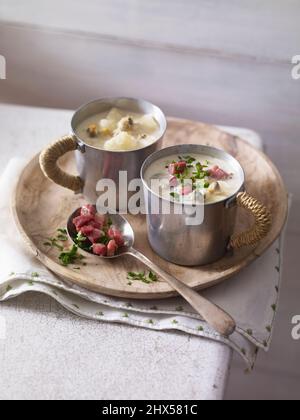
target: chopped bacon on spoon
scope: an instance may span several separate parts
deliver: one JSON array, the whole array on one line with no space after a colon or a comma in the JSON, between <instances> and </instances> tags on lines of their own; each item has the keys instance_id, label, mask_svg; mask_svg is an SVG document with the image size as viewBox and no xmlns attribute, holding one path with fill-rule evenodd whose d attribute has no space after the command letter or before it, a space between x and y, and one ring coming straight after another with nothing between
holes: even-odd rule
<instances>
[{"instance_id":1,"label":"chopped bacon on spoon","mask_svg":"<svg viewBox=\"0 0 300 420\"><path fill-rule=\"evenodd\" d=\"M103 227L106 223L106 216L101 214L97 214L99 213L95 214L95 223L97 223L98 224L100 229L103 228Z\"/></svg>"},{"instance_id":2,"label":"chopped bacon on spoon","mask_svg":"<svg viewBox=\"0 0 300 420\"><path fill-rule=\"evenodd\" d=\"M95 228L91 225L85 225L87 226L83 226L80 228L80 232L83 233L81 234L87 237L92 234Z\"/></svg>"},{"instance_id":3,"label":"chopped bacon on spoon","mask_svg":"<svg viewBox=\"0 0 300 420\"><path fill-rule=\"evenodd\" d=\"M116 254L118 247L124 246L125 242L122 232L115 226L111 226L111 222L107 216L99 214L95 211L95 207L90 205L84 205L80 211L80 216L73 219L73 223L79 235L78 241L83 244L81 247L86 250L92 250L95 255L104 256L113 256Z\"/></svg>"},{"instance_id":4,"label":"chopped bacon on spoon","mask_svg":"<svg viewBox=\"0 0 300 420\"><path fill-rule=\"evenodd\" d=\"M217 165L207 171L209 176L215 179L220 180L228 179L230 176L230 174L229 174L222 169L218 166Z\"/></svg>"},{"instance_id":5,"label":"chopped bacon on spoon","mask_svg":"<svg viewBox=\"0 0 300 420\"><path fill-rule=\"evenodd\" d=\"M99 240L105 235L104 232L98 229L94 229L92 233L87 236L90 242L93 243L97 243L98 241Z\"/></svg>"},{"instance_id":6,"label":"chopped bacon on spoon","mask_svg":"<svg viewBox=\"0 0 300 420\"><path fill-rule=\"evenodd\" d=\"M94 254L100 256L106 256L107 252L107 248L106 245L100 243L96 243L94 244L92 249Z\"/></svg>"},{"instance_id":7,"label":"chopped bacon on spoon","mask_svg":"<svg viewBox=\"0 0 300 420\"><path fill-rule=\"evenodd\" d=\"M115 226L111 226L111 227L108 231L108 237L111 239L115 240L117 246L124 246L124 239L122 234L119 229L118 230Z\"/></svg>"},{"instance_id":8,"label":"chopped bacon on spoon","mask_svg":"<svg viewBox=\"0 0 300 420\"><path fill-rule=\"evenodd\" d=\"M96 214L96 210L94 206L89 204L82 206L81 211L81 215L84 216L90 215L94 215Z\"/></svg>"},{"instance_id":9,"label":"chopped bacon on spoon","mask_svg":"<svg viewBox=\"0 0 300 420\"><path fill-rule=\"evenodd\" d=\"M114 256L115 255L118 248L118 246L115 240L110 240L107 246L107 256L110 257Z\"/></svg>"},{"instance_id":10,"label":"chopped bacon on spoon","mask_svg":"<svg viewBox=\"0 0 300 420\"><path fill-rule=\"evenodd\" d=\"M82 215L73 219L73 222L75 226L77 231L79 232L82 227L89 224L90 222L94 221L94 216L92 215Z\"/></svg>"},{"instance_id":11,"label":"chopped bacon on spoon","mask_svg":"<svg viewBox=\"0 0 300 420\"><path fill-rule=\"evenodd\" d=\"M172 175L180 174L184 172L187 166L187 163L184 161L178 161L180 162L171 163L168 167L169 174Z\"/></svg>"}]
</instances>

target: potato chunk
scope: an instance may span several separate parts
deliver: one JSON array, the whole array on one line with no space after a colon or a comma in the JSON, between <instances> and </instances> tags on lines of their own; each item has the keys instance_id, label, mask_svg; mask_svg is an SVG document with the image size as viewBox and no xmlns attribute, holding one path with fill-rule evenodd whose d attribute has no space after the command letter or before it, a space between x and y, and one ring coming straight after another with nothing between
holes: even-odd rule
<instances>
[{"instance_id":1,"label":"potato chunk","mask_svg":"<svg viewBox=\"0 0 300 420\"><path fill-rule=\"evenodd\" d=\"M105 149L107 150L116 151L133 150L138 148L138 141L132 136L126 132L121 132L115 136L111 139L105 142Z\"/></svg>"},{"instance_id":2,"label":"potato chunk","mask_svg":"<svg viewBox=\"0 0 300 420\"><path fill-rule=\"evenodd\" d=\"M140 118L139 123L142 129L147 132L150 133L154 131L158 128L158 125L156 121L152 115L150 114L146 114Z\"/></svg>"},{"instance_id":3,"label":"potato chunk","mask_svg":"<svg viewBox=\"0 0 300 420\"><path fill-rule=\"evenodd\" d=\"M113 121L117 124L122 118L123 116L120 111L116 108L112 108L107 115L107 117L106 118L111 121Z\"/></svg>"},{"instance_id":4,"label":"potato chunk","mask_svg":"<svg viewBox=\"0 0 300 420\"><path fill-rule=\"evenodd\" d=\"M116 127L116 123L114 121L107 119L101 119L99 122L100 131L102 129L106 130L107 129L113 131Z\"/></svg>"}]
</instances>

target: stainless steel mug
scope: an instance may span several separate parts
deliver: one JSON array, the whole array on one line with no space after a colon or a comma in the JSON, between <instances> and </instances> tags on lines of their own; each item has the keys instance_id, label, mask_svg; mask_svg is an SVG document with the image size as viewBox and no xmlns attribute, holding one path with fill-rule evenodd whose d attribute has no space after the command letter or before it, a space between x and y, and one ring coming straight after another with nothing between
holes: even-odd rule
<instances>
[{"instance_id":1,"label":"stainless steel mug","mask_svg":"<svg viewBox=\"0 0 300 420\"><path fill-rule=\"evenodd\" d=\"M142 167L141 172L145 197L149 242L154 251L163 258L175 264L186 266L193 266L209 264L218 260L224 256L228 248L237 248L258 243L269 231L271 224L271 215L267 208L245 192L244 184L245 180L244 172L238 161L226 152L212 147L201 145L179 145L166 148L155 153L146 159ZM228 161L241 180L239 188L233 195L215 203L202 204L204 212L204 219L202 224L196 225L188 225L186 213L178 211L175 207L183 205L179 203L170 202L170 214L165 214L161 211L157 214L151 214L153 208L162 209L162 203L164 199L151 190L145 179L146 172L152 163L159 159L174 155L189 155L192 154L202 154L223 160ZM243 207L252 213L255 219L255 223L251 230L233 236L238 206ZM187 214L191 213L190 205L187 205Z\"/></svg>"},{"instance_id":2,"label":"stainless steel mug","mask_svg":"<svg viewBox=\"0 0 300 420\"><path fill-rule=\"evenodd\" d=\"M67 188L77 193L83 193L86 198L95 204L99 195L96 191L96 186L99 180L104 178L113 180L117 187L117 198L119 195L119 171L127 171L128 183L132 180L140 177L140 169L145 159L154 152L161 148L162 140L166 130L167 124L166 119L162 111L156 106L144 100L131 98L103 98L84 105L75 112L71 122L71 134L61 138L41 153L40 158L41 169L47 177L60 186ZM129 112L141 113L146 114L151 113L156 119L160 126L160 132L156 141L152 144L141 149L129 151L110 151L99 149L85 143L77 134L77 127L86 119L92 116L109 110L114 107L121 108ZM62 171L58 165L58 159L69 151L75 151L76 155L76 159L79 176L73 176Z\"/></svg>"}]
</instances>

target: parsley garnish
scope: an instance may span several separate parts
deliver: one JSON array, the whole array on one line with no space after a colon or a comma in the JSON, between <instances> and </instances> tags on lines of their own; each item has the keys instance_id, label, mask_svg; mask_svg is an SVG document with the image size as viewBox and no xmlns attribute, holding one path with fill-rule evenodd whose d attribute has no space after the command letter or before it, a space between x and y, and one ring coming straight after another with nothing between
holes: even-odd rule
<instances>
[{"instance_id":1,"label":"parsley garnish","mask_svg":"<svg viewBox=\"0 0 300 420\"><path fill-rule=\"evenodd\" d=\"M175 192L171 192L170 194L175 200L179 201L180 199L180 195L179 194Z\"/></svg>"},{"instance_id":2,"label":"parsley garnish","mask_svg":"<svg viewBox=\"0 0 300 420\"><path fill-rule=\"evenodd\" d=\"M77 245L73 245L73 247L68 251L63 251L59 256L59 260L61 261L62 265L67 266L70 264L72 264L79 260L80 260L83 258L82 256L78 254L78 247Z\"/></svg>"},{"instance_id":3,"label":"parsley garnish","mask_svg":"<svg viewBox=\"0 0 300 420\"><path fill-rule=\"evenodd\" d=\"M148 284L159 281L158 280L157 275L150 271L147 276L145 272L136 273L138 272L128 272L127 275L127 279L131 281L132 280L140 281L147 284Z\"/></svg>"},{"instance_id":4,"label":"parsley garnish","mask_svg":"<svg viewBox=\"0 0 300 420\"><path fill-rule=\"evenodd\" d=\"M44 242L44 246L47 246L52 248L55 247L61 251L63 251L64 248L61 242L65 242L68 240L67 231L68 230L64 229L60 228L61 229L57 229L57 234L56 236L51 238L47 238L47 240L48 241Z\"/></svg>"}]
</instances>

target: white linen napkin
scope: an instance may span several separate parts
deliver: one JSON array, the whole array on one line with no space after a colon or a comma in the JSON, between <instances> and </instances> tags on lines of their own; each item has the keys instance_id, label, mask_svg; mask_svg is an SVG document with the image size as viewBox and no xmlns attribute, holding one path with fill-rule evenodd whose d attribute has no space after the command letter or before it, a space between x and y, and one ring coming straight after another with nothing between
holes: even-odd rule
<instances>
[{"instance_id":1,"label":"white linen napkin","mask_svg":"<svg viewBox=\"0 0 300 420\"><path fill-rule=\"evenodd\" d=\"M39 292L49 295L67 309L78 316L98 320L102 322L117 322L157 330L176 330L225 343L239 353L245 361L250 369L253 368L259 347L267 351L270 345L279 296L281 272L282 239L278 240L265 254L235 277L217 286L201 292L206 297L214 302L231 314L237 323L237 331L228 339L222 337L209 327L181 297L154 301L138 301L109 297L89 291L74 285L67 284L42 265L27 249L14 223L10 207L10 198L17 179L24 164L22 159L14 158L8 164L0 180L0 221L1 225L0 238L0 302L8 300L27 292Z\"/></svg>"}]
</instances>

